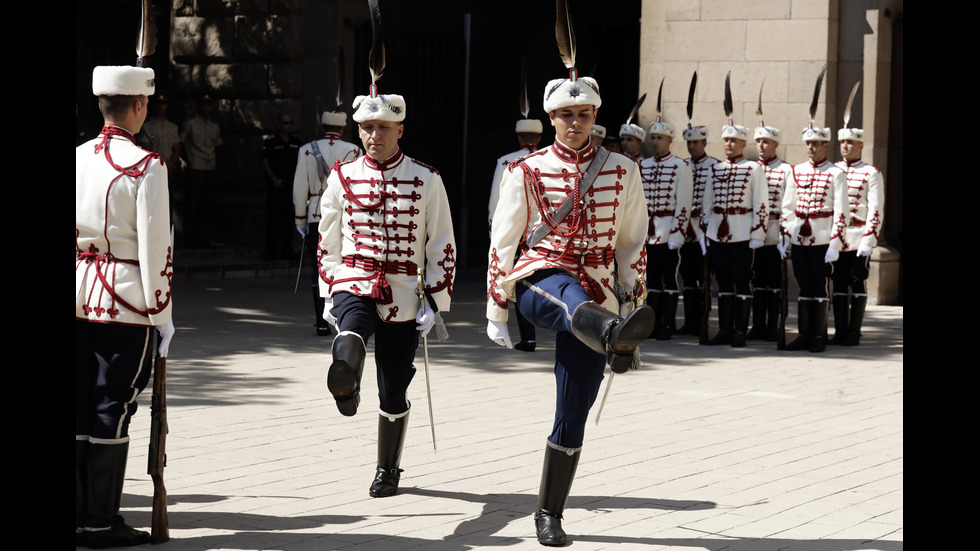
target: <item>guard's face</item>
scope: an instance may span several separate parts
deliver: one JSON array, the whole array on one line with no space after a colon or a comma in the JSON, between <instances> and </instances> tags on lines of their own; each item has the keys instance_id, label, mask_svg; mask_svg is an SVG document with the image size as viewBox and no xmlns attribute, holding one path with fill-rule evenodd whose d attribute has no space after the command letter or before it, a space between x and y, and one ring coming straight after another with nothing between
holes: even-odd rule
<instances>
[{"instance_id":1,"label":"guard's face","mask_svg":"<svg viewBox=\"0 0 980 551\"><path fill-rule=\"evenodd\" d=\"M854 140L847 139L840 142L840 151L843 158L848 161L854 161L860 158L863 150L863 142Z\"/></svg>"},{"instance_id":2,"label":"guard's face","mask_svg":"<svg viewBox=\"0 0 980 551\"><path fill-rule=\"evenodd\" d=\"M706 140L693 140L691 141L687 141L687 148L689 153L691 157L697 159L704 155L706 147Z\"/></svg>"},{"instance_id":3,"label":"guard's face","mask_svg":"<svg viewBox=\"0 0 980 551\"><path fill-rule=\"evenodd\" d=\"M551 124L555 127L556 137L561 143L570 148L576 150L580 149L589 143L591 129L596 119L597 110L591 105L580 105L560 108L549 113Z\"/></svg>"},{"instance_id":4,"label":"guard's face","mask_svg":"<svg viewBox=\"0 0 980 551\"><path fill-rule=\"evenodd\" d=\"M756 140L758 153L759 153L759 159L764 160L772 158L776 153L776 149L779 143L767 138L761 138Z\"/></svg>"},{"instance_id":5,"label":"guard's face","mask_svg":"<svg viewBox=\"0 0 980 551\"><path fill-rule=\"evenodd\" d=\"M636 137L627 135L621 137L621 144L622 152L632 156L637 154L639 152L641 143Z\"/></svg>"},{"instance_id":6,"label":"guard's face","mask_svg":"<svg viewBox=\"0 0 980 551\"><path fill-rule=\"evenodd\" d=\"M746 141L738 138L724 138L724 148L727 157L731 158L736 157L742 154L746 146Z\"/></svg>"},{"instance_id":7,"label":"guard's face","mask_svg":"<svg viewBox=\"0 0 980 551\"><path fill-rule=\"evenodd\" d=\"M377 120L370 120L359 123L358 130L363 146L368 155L379 161L383 161L389 158L397 151L398 141L403 135L403 124L396 122Z\"/></svg>"},{"instance_id":8,"label":"guard's face","mask_svg":"<svg viewBox=\"0 0 980 551\"><path fill-rule=\"evenodd\" d=\"M829 142L823 141L812 140L806 142L807 154L809 161L818 161L826 158L827 151L829 147Z\"/></svg>"},{"instance_id":9,"label":"guard's face","mask_svg":"<svg viewBox=\"0 0 980 551\"><path fill-rule=\"evenodd\" d=\"M651 141L653 148L654 155L659 156L666 154L670 149L672 142L672 138L667 136L656 134L658 135L651 135Z\"/></svg>"}]
</instances>

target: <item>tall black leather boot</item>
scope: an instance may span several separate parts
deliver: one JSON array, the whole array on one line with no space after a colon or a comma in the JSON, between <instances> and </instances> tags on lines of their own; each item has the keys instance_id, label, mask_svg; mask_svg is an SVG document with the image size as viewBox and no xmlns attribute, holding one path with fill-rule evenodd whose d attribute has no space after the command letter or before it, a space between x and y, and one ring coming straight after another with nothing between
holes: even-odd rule
<instances>
[{"instance_id":1,"label":"tall black leather boot","mask_svg":"<svg viewBox=\"0 0 980 551\"><path fill-rule=\"evenodd\" d=\"M829 305L827 299L813 301L814 303L811 312L811 331L810 352L814 353L825 352L827 344L827 328L829 309Z\"/></svg>"},{"instance_id":2,"label":"tall black leather boot","mask_svg":"<svg viewBox=\"0 0 980 551\"><path fill-rule=\"evenodd\" d=\"M762 340L766 338L767 332L767 326L766 319L767 313L766 290L754 290L753 294L752 309L752 325L751 329L746 336L746 340Z\"/></svg>"},{"instance_id":3,"label":"tall black leather boot","mask_svg":"<svg viewBox=\"0 0 980 551\"><path fill-rule=\"evenodd\" d=\"M676 326L676 315L679 298L678 292L664 291L662 294L660 316L661 322L656 334L656 340L669 340L675 332Z\"/></svg>"},{"instance_id":4,"label":"tall black leather boot","mask_svg":"<svg viewBox=\"0 0 980 551\"><path fill-rule=\"evenodd\" d=\"M835 331L834 335L827 343L831 345L838 345L843 344L848 331L849 319L849 308L850 298L846 293L842 294L834 293L831 305L833 311Z\"/></svg>"},{"instance_id":5,"label":"tall black leather boot","mask_svg":"<svg viewBox=\"0 0 980 551\"><path fill-rule=\"evenodd\" d=\"M658 290L648 290L648 295L645 303L652 309L654 317L654 322L649 335L647 338L651 339L655 339L662 325L662 302L664 295L664 293Z\"/></svg>"},{"instance_id":6,"label":"tall black leather boot","mask_svg":"<svg viewBox=\"0 0 980 551\"><path fill-rule=\"evenodd\" d=\"M98 444L89 442L87 462L88 489L84 538L84 545L92 549L100 549L141 545L149 542L150 534L126 525L119 512L129 446L129 442L118 444Z\"/></svg>"},{"instance_id":7,"label":"tall black leather boot","mask_svg":"<svg viewBox=\"0 0 980 551\"><path fill-rule=\"evenodd\" d=\"M683 292L683 299L684 325L676 331L677 334L686 335L700 335L701 315L703 308L703 291L695 288L685 288Z\"/></svg>"},{"instance_id":8,"label":"tall black leather boot","mask_svg":"<svg viewBox=\"0 0 980 551\"><path fill-rule=\"evenodd\" d=\"M766 293L767 323L767 328L765 340L769 342L777 342L779 333L779 323L782 307L782 293L780 289L775 289Z\"/></svg>"},{"instance_id":9,"label":"tall black leather boot","mask_svg":"<svg viewBox=\"0 0 980 551\"><path fill-rule=\"evenodd\" d=\"M709 340L706 345L731 345L734 329L734 318L735 294L725 294L719 294L718 305L719 333Z\"/></svg>"},{"instance_id":10,"label":"tall black leather boot","mask_svg":"<svg viewBox=\"0 0 980 551\"><path fill-rule=\"evenodd\" d=\"M86 521L87 497L88 473L87 465L88 449L89 444L87 440L76 440L75 452L76 460L76 546L82 545L83 531Z\"/></svg>"},{"instance_id":11,"label":"tall black leather boot","mask_svg":"<svg viewBox=\"0 0 980 551\"><path fill-rule=\"evenodd\" d=\"M565 508L580 457L580 449L569 452L555 447L549 442L545 450L545 455L537 505L537 510L534 515L537 538L540 544L547 546L564 546L567 542L567 536L561 525L562 516Z\"/></svg>"},{"instance_id":12,"label":"tall black leather boot","mask_svg":"<svg viewBox=\"0 0 980 551\"><path fill-rule=\"evenodd\" d=\"M520 313L519 309L515 308L516 317L520 335L521 341L513 346L515 349L529 352L534 352L536 345L536 327L530 322Z\"/></svg>"},{"instance_id":13,"label":"tall black leather boot","mask_svg":"<svg viewBox=\"0 0 980 551\"><path fill-rule=\"evenodd\" d=\"M798 312L799 336L793 341L786 345L785 350L806 350L810 348L811 332L811 308L815 303L813 299L805 298L800 298L798 302Z\"/></svg>"},{"instance_id":14,"label":"tall black leather boot","mask_svg":"<svg viewBox=\"0 0 980 551\"><path fill-rule=\"evenodd\" d=\"M392 415L382 411L379 417L378 444L378 463L375 478L369 490L370 497L387 497L396 495L402 470L400 467L402 452L407 432L407 424L411 405L404 413Z\"/></svg>"},{"instance_id":15,"label":"tall black leather boot","mask_svg":"<svg viewBox=\"0 0 980 551\"><path fill-rule=\"evenodd\" d=\"M634 367L634 353L639 345L648 338L654 323L654 313L648 305L641 305L633 309L625 318L610 312L594 302L590 301L579 304L572 315L571 326L573 335L593 350L606 355L606 360L613 372L623 373Z\"/></svg>"},{"instance_id":16,"label":"tall black leather boot","mask_svg":"<svg viewBox=\"0 0 980 551\"><path fill-rule=\"evenodd\" d=\"M325 299L319 295L319 286L315 284L312 288L316 325L316 334L319 336L327 336L331 334L330 325L323 316L325 304Z\"/></svg>"},{"instance_id":17,"label":"tall black leather boot","mask_svg":"<svg viewBox=\"0 0 980 551\"><path fill-rule=\"evenodd\" d=\"M845 346L855 346L859 344L861 335L861 328L863 324L868 298L867 295L852 295L851 300L849 322L847 333L845 338L842 343Z\"/></svg>"},{"instance_id":18,"label":"tall black leather boot","mask_svg":"<svg viewBox=\"0 0 980 551\"><path fill-rule=\"evenodd\" d=\"M746 295L737 295L735 299L733 330L731 347L745 347L747 339L749 320L752 311L753 303L753 297Z\"/></svg>"},{"instance_id":19,"label":"tall black leather boot","mask_svg":"<svg viewBox=\"0 0 980 551\"><path fill-rule=\"evenodd\" d=\"M366 351L365 343L359 335L352 332L346 331L339 334L334 340L332 346L332 360L327 377L327 386L334 398L341 414L347 416L355 416L360 399L359 391Z\"/></svg>"}]
</instances>

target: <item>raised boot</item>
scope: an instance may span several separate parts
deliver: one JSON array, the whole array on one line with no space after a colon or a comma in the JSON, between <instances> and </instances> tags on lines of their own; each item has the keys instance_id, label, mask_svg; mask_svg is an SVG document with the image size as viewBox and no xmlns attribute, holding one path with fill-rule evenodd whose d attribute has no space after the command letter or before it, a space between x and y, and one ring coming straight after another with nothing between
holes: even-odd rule
<instances>
[{"instance_id":1,"label":"raised boot","mask_svg":"<svg viewBox=\"0 0 980 551\"><path fill-rule=\"evenodd\" d=\"M798 302L798 312L799 336L793 341L786 345L785 350L808 350L810 346L811 334L811 307L814 303L813 299L805 298L800 298Z\"/></svg>"},{"instance_id":2,"label":"raised boot","mask_svg":"<svg viewBox=\"0 0 980 551\"><path fill-rule=\"evenodd\" d=\"M660 316L661 320L659 329L656 335L656 340L669 340L675 332L676 326L676 315L679 297L677 291L666 291L662 293Z\"/></svg>"},{"instance_id":3,"label":"raised boot","mask_svg":"<svg viewBox=\"0 0 980 551\"><path fill-rule=\"evenodd\" d=\"M359 404L359 397L360 384L366 352L365 344L361 336L348 330L339 334L334 340L332 346L332 360L327 377L327 385L336 402L338 409L342 415L349 416L355 415Z\"/></svg>"},{"instance_id":4,"label":"raised boot","mask_svg":"<svg viewBox=\"0 0 980 551\"><path fill-rule=\"evenodd\" d=\"M842 343L845 346L855 346L859 344L861 335L861 328L863 324L868 298L867 295L862 294L860 295L852 295L851 300L849 322L847 334Z\"/></svg>"},{"instance_id":5,"label":"raised boot","mask_svg":"<svg viewBox=\"0 0 980 551\"><path fill-rule=\"evenodd\" d=\"M705 343L707 345L731 345L732 339L734 328L734 316L735 294L726 293L724 294L719 294L718 305L719 333Z\"/></svg>"},{"instance_id":6,"label":"raised boot","mask_svg":"<svg viewBox=\"0 0 980 551\"><path fill-rule=\"evenodd\" d=\"M652 309L646 305L641 305L633 309L625 318L612 313L594 302L590 301L581 303L572 314L571 327L573 335L593 350L606 355L606 360L614 373L623 373L634 367L634 354L640 343L647 339L653 327L654 317Z\"/></svg>"},{"instance_id":7,"label":"raised boot","mask_svg":"<svg viewBox=\"0 0 980 551\"><path fill-rule=\"evenodd\" d=\"M537 505L537 510L534 515L537 538L540 544L547 546L564 546L567 542L567 536L561 525L562 515L565 508L580 457L580 450L565 450L557 448L549 442L546 449Z\"/></svg>"},{"instance_id":8,"label":"raised boot","mask_svg":"<svg viewBox=\"0 0 980 551\"><path fill-rule=\"evenodd\" d=\"M809 349L811 353L819 353L826 351L827 341L827 335L828 311L829 305L826 299L814 301L811 313L811 337Z\"/></svg>"},{"instance_id":9,"label":"raised boot","mask_svg":"<svg viewBox=\"0 0 980 551\"><path fill-rule=\"evenodd\" d=\"M834 335L827 343L831 345L839 345L843 344L848 331L849 321L849 306L850 300L848 294L842 294L834 293L831 305L833 311L835 331Z\"/></svg>"},{"instance_id":10,"label":"raised boot","mask_svg":"<svg viewBox=\"0 0 980 551\"><path fill-rule=\"evenodd\" d=\"M129 442L114 444L100 444L88 442L87 469L88 486L85 529L83 537L85 546L92 549L100 549L141 545L149 542L150 536L148 532L137 530L125 524L123 517L119 513L129 447Z\"/></svg>"},{"instance_id":11,"label":"raised boot","mask_svg":"<svg viewBox=\"0 0 980 551\"><path fill-rule=\"evenodd\" d=\"M735 300L734 323L734 328L731 345L733 347L745 347L747 339L749 320L752 311L753 303L753 297L746 295L738 295Z\"/></svg>"},{"instance_id":12,"label":"raised boot","mask_svg":"<svg viewBox=\"0 0 980 551\"><path fill-rule=\"evenodd\" d=\"M753 293L752 310L752 327L746 336L746 340L764 340L767 335L767 326L766 322L767 312L767 305L766 296L768 293L764 290L755 290Z\"/></svg>"},{"instance_id":13,"label":"raised boot","mask_svg":"<svg viewBox=\"0 0 980 551\"><path fill-rule=\"evenodd\" d=\"M407 424L410 408L409 404L409 409L399 414L391 414L381 411L379 418L378 443L378 463L375 478L369 489L370 497L388 497L396 494L400 480L401 471L400 466L402 453L407 431Z\"/></svg>"}]
</instances>

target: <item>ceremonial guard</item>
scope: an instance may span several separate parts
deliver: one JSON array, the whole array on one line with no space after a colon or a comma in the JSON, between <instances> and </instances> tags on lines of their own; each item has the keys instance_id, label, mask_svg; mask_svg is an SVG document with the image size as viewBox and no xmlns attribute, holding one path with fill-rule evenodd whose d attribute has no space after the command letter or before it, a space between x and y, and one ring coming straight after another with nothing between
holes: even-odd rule
<instances>
[{"instance_id":1,"label":"ceremonial guard","mask_svg":"<svg viewBox=\"0 0 980 551\"><path fill-rule=\"evenodd\" d=\"M782 207L781 223L783 232L788 236L788 243L780 242L779 249L784 258L792 245L793 271L800 288L798 303L799 337L786 345L786 350L801 350L808 349L812 352L822 352L826 349L828 281L832 268L831 263L835 261L844 247L845 231L848 222L846 177L842 170L827 160L827 153L831 136L829 128L820 128L813 125L824 71L820 72L810 110L810 124L803 132L802 137L807 149L808 161L794 166L787 181Z\"/></svg>"},{"instance_id":2,"label":"ceremonial guard","mask_svg":"<svg viewBox=\"0 0 980 551\"><path fill-rule=\"evenodd\" d=\"M713 166L704 194L705 237L710 261L718 283L719 333L708 341L709 345L729 344L734 347L745 346L752 299L751 281L752 273L752 250L763 246L768 218L768 192L764 171L759 163L746 159L743 155L749 134L747 127L734 125L730 117L729 122L722 130L726 159ZM726 78L725 112L731 117L732 105L729 74Z\"/></svg>"},{"instance_id":3,"label":"ceremonial guard","mask_svg":"<svg viewBox=\"0 0 980 551\"><path fill-rule=\"evenodd\" d=\"M686 232L691 226L691 219L693 184L691 169L687 163L671 153L670 149L676 130L674 126L661 120L661 116L649 126L649 134L653 147L653 156L640 161L641 174L649 219L647 244L648 272L648 304L654 309L656 316L655 328L650 337L659 340L668 340L676 329L676 313L679 297L678 281L679 251L686 239Z\"/></svg>"},{"instance_id":4,"label":"ceremonial guard","mask_svg":"<svg viewBox=\"0 0 980 551\"><path fill-rule=\"evenodd\" d=\"M488 276L488 336L500 345L512 346L507 329L508 301L515 301L520 312L537 326L557 331L555 372L557 392L557 408L552 432L547 441L535 520L538 541L544 545L564 545L568 539L560 523L580 456L588 413L597 396L607 361L615 373L623 373L636 365L639 344L650 334L654 315L645 304L633 309L645 297L645 244L647 220L638 165L627 157L596 146L589 138L601 102L598 83L590 77L578 77L574 64L574 39L564 3L559 3L559 46L570 77L549 81L544 92L544 107L556 132L556 142L510 165L502 181L497 216L492 229ZM510 216L506 224L501 221L504 212Z\"/></svg>"},{"instance_id":5,"label":"ceremonial guard","mask_svg":"<svg viewBox=\"0 0 980 551\"><path fill-rule=\"evenodd\" d=\"M137 410L136 397L148 384L155 355L166 357L174 331L171 302L172 254L167 170L159 154L136 147L134 137L146 119L147 99L154 91L154 70L140 66L95 67L91 85L106 123L98 137L76 147L76 545L100 548L147 544L150 534L127 526L119 513L128 453L130 420Z\"/></svg>"},{"instance_id":6,"label":"ceremonial guard","mask_svg":"<svg viewBox=\"0 0 980 551\"><path fill-rule=\"evenodd\" d=\"M851 107L859 82L853 89L845 112L844 127L838 131L838 139L843 160L836 164L846 175L849 215L849 221L845 234L845 245L834 265L832 278L834 283L832 303L835 322L835 335L828 343L854 346L859 344L863 319L868 299L866 281L869 275L869 263L872 252L877 243L883 219L884 187L883 176L877 168L862 161L861 157L864 146L864 129L847 127L850 117Z\"/></svg>"},{"instance_id":7,"label":"ceremonial guard","mask_svg":"<svg viewBox=\"0 0 980 551\"><path fill-rule=\"evenodd\" d=\"M689 155L686 161L692 173L692 202L690 224L685 235L685 242L680 251L680 265L679 270L683 283L684 324L676 333L699 335L701 327L705 296L705 254L703 235L704 223L706 219L703 212L703 203L704 191L711 172L711 168L718 163L718 159L706 153L706 142L709 130L707 126L690 126L683 133Z\"/></svg>"},{"instance_id":8,"label":"ceremonial guard","mask_svg":"<svg viewBox=\"0 0 980 551\"><path fill-rule=\"evenodd\" d=\"M536 151L542 135L543 128L540 120L526 118L527 112L525 110L525 119L517 121L515 129L521 149L498 158L495 172L491 186L489 205L489 226L492 232L492 221L500 196L500 182L507 168L511 163ZM536 333L535 328L519 311L515 309L521 341L514 345L515 349L533 353L536 346ZM526 97L526 92L522 97Z\"/></svg>"},{"instance_id":9,"label":"ceremonial guard","mask_svg":"<svg viewBox=\"0 0 980 551\"><path fill-rule=\"evenodd\" d=\"M323 137L303 145L299 150L296 169L292 186L296 228L303 240L304 254L314 268L313 273L312 288L314 315L317 335L325 336L330 334L329 324L324 318L324 299L320 296L319 285L317 249L319 238L318 226L321 220L320 203L329 170L337 163L357 159L362 153L360 147L342 140L341 136L347 123L347 114L339 110L334 111L323 111L320 120L323 131Z\"/></svg>"},{"instance_id":10,"label":"ceremonial guard","mask_svg":"<svg viewBox=\"0 0 980 551\"><path fill-rule=\"evenodd\" d=\"M376 83L384 68L384 47L381 41L377 5L371 11L375 39L369 62L372 78L369 95L355 97L352 114L367 155L335 166L328 177L321 204L319 263L320 290L339 333L332 344L332 359L327 378L327 385L342 415L354 416L359 403L366 342L376 334L375 356L380 403L377 469L368 493L373 497L395 496L399 484L401 456L407 430L410 405L405 393L416 371L413 364L421 335L424 339L435 323L437 312L449 312L456 264L456 252L449 201L440 175L437 169L405 156L398 143L404 132L406 101L401 95L379 93Z\"/></svg>"},{"instance_id":11,"label":"ceremonial guard","mask_svg":"<svg viewBox=\"0 0 980 551\"><path fill-rule=\"evenodd\" d=\"M640 126L628 122L620 127L619 138L620 136L620 145L622 153L638 163L643 160L641 153L641 147L646 136L646 131Z\"/></svg>"},{"instance_id":12,"label":"ceremonial guard","mask_svg":"<svg viewBox=\"0 0 980 551\"><path fill-rule=\"evenodd\" d=\"M769 212L764 245L755 250L753 261L753 294L752 327L748 334L748 339L776 341L778 337L778 319L782 301L781 293L782 279L781 259L777 247L782 236L779 221L786 180L793 167L779 158L776 151L781 139L781 131L775 127L767 126L763 122L754 131L760 163L764 169L768 188Z\"/></svg>"}]
</instances>

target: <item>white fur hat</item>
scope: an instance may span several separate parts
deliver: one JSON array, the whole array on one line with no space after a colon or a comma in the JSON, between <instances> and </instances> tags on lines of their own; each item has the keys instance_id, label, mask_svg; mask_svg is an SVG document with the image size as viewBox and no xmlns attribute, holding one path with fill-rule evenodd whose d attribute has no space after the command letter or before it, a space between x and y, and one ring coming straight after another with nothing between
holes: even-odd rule
<instances>
[{"instance_id":1,"label":"white fur hat","mask_svg":"<svg viewBox=\"0 0 980 551\"><path fill-rule=\"evenodd\" d=\"M590 131L590 136L595 136L601 139L605 139L607 132L605 127L597 124L593 124Z\"/></svg>"},{"instance_id":2,"label":"white fur hat","mask_svg":"<svg viewBox=\"0 0 980 551\"><path fill-rule=\"evenodd\" d=\"M517 121L515 129L515 133L536 133L540 134L543 133L543 126L541 121L536 119L522 119Z\"/></svg>"},{"instance_id":3,"label":"white fur hat","mask_svg":"<svg viewBox=\"0 0 980 551\"><path fill-rule=\"evenodd\" d=\"M864 130L859 128L843 128L837 131L838 141L849 140L864 142Z\"/></svg>"},{"instance_id":4,"label":"white fur hat","mask_svg":"<svg viewBox=\"0 0 980 551\"><path fill-rule=\"evenodd\" d=\"M543 105L545 111L549 113L563 107L582 105L593 105L596 109L600 107L601 103L598 83L592 77L579 77L574 81L567 78L551 80L545 88Z\"/></svg>"},{"instance_id":5,"label":"white fur hat","mask_svg":"<svg viewBox=\"0 0 980 551\"><path fill-rule=\"evenodd\" d=\"M347 116L345 112L339 111L324 111L321 116L321 124L328 126L345 126L347 123Z\"/></svg>"},{"instance_id":6,"label":"white fur hat","mask_svg":"<svg viewBox=\"0 0 980 551\"><path fill-rule=\"evenodd\" d=\"M829 142L831 139L831 131L829 127L825 128L814 127L814 128L807 127L803 131L802 136L803 142L812 141L825 141Z\"/></svg>"},{"instance_id":7,"label":"white fur hat","mask_svg":"<svg viewBox=\"0 0 980 551\"><path fill-rule=\"evenodd\" d=\"M781 130L770 126L760 126L755 129L754 134L754 140L765 139L769 139L776 142L781 142Z\"/></svg>"},{"instance_id":8,"label":"white fur hat","mask_svg":"<svg viewBox=\"0 0 980 551\"><path fill-rule=\"evenodd\" d=\"M672 124L655 120L649 127L649 133L651 136L656 135L661 135L674 138L676 134L676 128Z\"/></svg>"},{"instance_id":9,"label":"white fur hat","mask_svg":"<svg viewBox=\"0 0 980 551\"><path fill-rule=\"evenodd\" d=\"M691 141L706 140L708 136L708 127L703 125L691 128L685 129L683 133L683 137L685 141Z\"/></svg>"},{"instance_id":10,"label":"white fur hat","mask_svg":"<svg viewBox=\"0 0 980 551\"><path fill-rule=\"evenodd\" d=\"M747 141L749 136L749 131L747 127L740 125L725 125L722 129L721 138L733 138L745 140Z\"/></svg>"},{"instance_id":11,"label":"white fur hat","mask_svg":"<svg viewBox=\"0 0 980 551\"><path fill-rule=\"evenodd\" d=\"M622 124L619 133L620 137L632 136L641 142L646 138L646 131L641 127L635 124Z\"/></svg>"},{"instance_id":12,"label":"white fur hat","mask_svg":"<svg viewBox=\"0 0 980 551\"><path fill-rule=\"evenodd\" d=\"M92 80L92 88L94 96L108 96L121 95L132 96L142 95L151 96L155 90L155 75L153 69L128 66L98 66L93 69Z\"/></svg>"},{"instance_id":13,"label":"white fur hat","mask_svg":"<svg viewBox=\"0 0 980 551\"><path fill-rule=\"evenodd\" d=\"M406 103L403 97L395 94L379 94L375 97L367 96L357 96L352 103L354 111L352 119L358 123L370 120L380 120L394 122L402 122L405 118Z\"/></svg>"}]
</instances>

